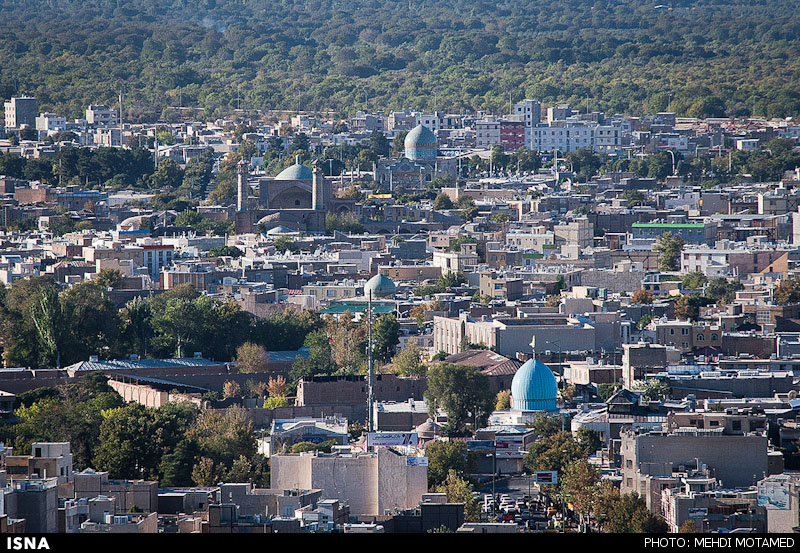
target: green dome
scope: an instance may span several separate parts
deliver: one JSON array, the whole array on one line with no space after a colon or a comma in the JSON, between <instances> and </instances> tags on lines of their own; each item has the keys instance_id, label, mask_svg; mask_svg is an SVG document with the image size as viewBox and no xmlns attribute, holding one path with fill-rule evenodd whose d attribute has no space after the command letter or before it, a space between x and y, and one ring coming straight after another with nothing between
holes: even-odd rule
<instances>
[{"instance_id":1,"label":"green dome","mask_svg":"<svg viewBox=\"0 0 800 553\"><path fill-rule=\"evenodd\" d=\"M371 289L373 299L376 298L390 296L396 292L396 285L392 280L382 274L378 274L367 281L364 287L364 294L367 298Z\"/></svg>"},{"instance_id":2,"label":"green dome","mask_svg":"<svg viewBox=\"0 0 800 553\"><path fill-rule=\"evenodd\" d=\"M274 180L313 180L313 172L311 168L298 162L278 173Z\"/></svg>"}]
</instances>

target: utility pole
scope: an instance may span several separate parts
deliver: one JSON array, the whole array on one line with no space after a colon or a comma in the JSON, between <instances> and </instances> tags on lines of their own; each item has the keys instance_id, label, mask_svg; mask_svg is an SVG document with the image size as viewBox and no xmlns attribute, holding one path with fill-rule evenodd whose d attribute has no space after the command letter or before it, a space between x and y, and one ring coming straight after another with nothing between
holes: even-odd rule
<instances>
[{"instance_id":1,"label":"utility pole","mask_svg":"<svg viewBox=\"0 0 800 553\"><path fill-rule=\"evenodd\" d=\"M373 393L373 383L374 379L373 368L373 349L372 326L372 289L370 288L368 292L368 305L367 309L368 323L368 372L367 376L368 382L368 432L374 432L374 423L373 404L374 400Z\"/></svg>"}]
</instances>

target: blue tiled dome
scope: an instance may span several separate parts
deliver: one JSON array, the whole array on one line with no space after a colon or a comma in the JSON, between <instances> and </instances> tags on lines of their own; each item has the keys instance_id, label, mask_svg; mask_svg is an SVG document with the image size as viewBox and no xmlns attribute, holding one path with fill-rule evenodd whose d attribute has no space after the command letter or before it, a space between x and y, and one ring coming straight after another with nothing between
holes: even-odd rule
<instances>
[{"instance_id":1,"label":"blue tiled dome","mask_svg":"<svg viewBox=\"0 0 800 553\"><path fill-rule=\"evenodd\" d=\"M524 363L517 371L512 381L511 391L512 401L512 409L520 411L553 411L557 410L556 402L557 394L557 383L552 371L541 361L531 359Z\"/></svg>"},{"instance_id":2,"label":"blue tiled dome","mask_svg":"<svg viewBox=\"0 0 800 553\"><path fill-rule=\"evenodd\" d=\"M369 294L369 291L372 290L372 295L373 299L381 297L392 296L396 291L396 285L391 279L381 274L378 274L368 280L364 287L364 294L366 298Z\"/></svg>"},{"instance_id":3,"label":"blue tiled dome","mask_svg":"<svg viewBox=\"0 0 800 553\"><path fill-rule=\"evenodd\" d=\"M313 180L313 172L311 168L301 163L297 159L296 163L288 167L279 173L275 178L275 180Z\"/></svg>"},{"instance_id":4,"label":"blue tiled dome","mask_svg":"<svg viewBox=\"0 0 800 553\"><path fill-rule=\"evenodd\" d=\"M405 157L412 160L416 160L435 159L438 152L438 142L436 137L432 131L426 127L420 124L406 134L404 143L405 151Z\"/></svg>"}]
</instances>

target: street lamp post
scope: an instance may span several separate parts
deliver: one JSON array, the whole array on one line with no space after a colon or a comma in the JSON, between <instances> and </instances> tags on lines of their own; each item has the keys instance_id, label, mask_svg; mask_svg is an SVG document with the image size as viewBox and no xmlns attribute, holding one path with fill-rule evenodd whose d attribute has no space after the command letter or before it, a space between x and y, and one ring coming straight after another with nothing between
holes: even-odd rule
<instances>
[{"instance_id":1,"label":"street lamp post","mask_svg":"<svg viewBox=\"0 0 800 553\"><path fill-rule=\"evenodd\" d=\"M559 368L562 372L562 376L563 378L562 356L562 351L560 343L560 340L555 340L553 341L546 341L545 344L549 344L554 345L558 348L558 358Z\"/></svg>"}]
</instances>

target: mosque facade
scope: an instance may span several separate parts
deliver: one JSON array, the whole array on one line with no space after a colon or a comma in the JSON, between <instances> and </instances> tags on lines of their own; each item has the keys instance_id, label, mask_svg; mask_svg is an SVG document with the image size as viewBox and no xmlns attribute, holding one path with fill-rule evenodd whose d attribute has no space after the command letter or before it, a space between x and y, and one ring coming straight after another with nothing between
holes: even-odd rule
<instances>
[{"instance_id":1,"label":"mosque facade","mask_svg":"<svg viewBox=\"0 0 800 553\"><path fill-rule=\"evenodd\" d=\"M325 217L329 212L342 213L355 210L355 199L333 198L331 181L325 178L319 165L312 168L302 163L298 155L294 163L274 177L249 178L245 165L240 165L237 184L237 210L235 216L235 233L257 232L260 227L266 230L280 226L303 232L325 232Z\"/></svg>"},{"instance_id":2,"label":"mosque facade","mask_svg":"<svg viewBox=\"0 0 800 553\"><path fill-rule=\"evenodd\" d=\"M438 141L434 133L425 126L420 124L406 134L404 145L404 157L397 160L381 159L376 165L376 180L381 184L385 185L392 191L399 189L410 191L420 191L426 189L426 185L432 181L435 177L448 175L455 179L457 175L457 161L451 159L438 156Z\"/></svg>"}]
</instances>

